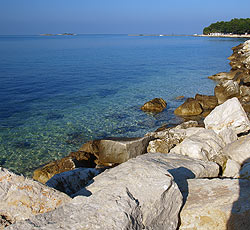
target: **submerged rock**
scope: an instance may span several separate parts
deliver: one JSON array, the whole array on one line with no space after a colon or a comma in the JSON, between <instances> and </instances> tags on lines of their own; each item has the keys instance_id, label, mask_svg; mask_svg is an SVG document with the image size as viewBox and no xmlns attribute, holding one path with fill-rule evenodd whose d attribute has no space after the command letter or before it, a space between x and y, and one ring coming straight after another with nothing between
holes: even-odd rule
<instances>
[{"instance_id":1,"label":"submerged rock","mask_svg":"<svg viewBox=\"0 0 250 230\"><path fill-rule=\"evenodd\" d=\"M196 100L192 98L188 98L182 105L177 108L174 112L176 115L185 116L189 116L198 115L202 113L203 111L201 106L199 102Z\"/></svg>"},{"instance_id":2,"label":"submerged rock","mask_svg":"<svg viewBox=\"0 0 250 230\"><path fill-rule=\"evenodd\" d=\"M162 112L167 106L167 104L165 100L161 98L155 98L150 101L146 102L141 108L141 110L151 112Z\"/></svg>"},{"instance_id":3,"label":"submerged rock","mask_svg":"<svg viewBox=\"0 0 250 230\"><path fill-rule=\"evenodd\" d=\"M27 178L20 176L8 171L8 170L0 167L0 228L13 223L23 220L27 219L35 215L51 211L58 207L71 201L71 198L65 194L41 184L37 182Z\"/></svg>"}]
</instances>

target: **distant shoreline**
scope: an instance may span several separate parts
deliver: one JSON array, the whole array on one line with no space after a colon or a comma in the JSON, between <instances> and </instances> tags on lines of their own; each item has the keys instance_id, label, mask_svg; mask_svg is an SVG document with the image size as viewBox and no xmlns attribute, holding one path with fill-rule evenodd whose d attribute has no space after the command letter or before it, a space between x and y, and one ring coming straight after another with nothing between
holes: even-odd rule
<instances>
[{"instance_id":1,"label":"distant shoreline","mask_svg":"<svg viewBox=\"0 0 250 230\"><path fill-rule=\"evenodd\" d=\"M197 34L189 35L176 35L160 34L128 34L128 36L161 36L159 37L164 36L185 36L202 37L217 37L234 38L250 38L250 34L245 35L244 33L244 35L234 34L228 34L212 35Z\"/></svg>"},{"instance_id":2,"label":"distant shoreline","mask_svg":"<svg viewBox=\"0 0 250 230\"><path fill-rule=\"evenodd\" d=\"M207 35L201 34L203 35L194 35L192 36L203 37L224 37L228 38L226 37L231 38L250 38L250 34L245 35L244 33L244 35L236 34L226 34L212 35Z\"/></svg>"}]
</instances>

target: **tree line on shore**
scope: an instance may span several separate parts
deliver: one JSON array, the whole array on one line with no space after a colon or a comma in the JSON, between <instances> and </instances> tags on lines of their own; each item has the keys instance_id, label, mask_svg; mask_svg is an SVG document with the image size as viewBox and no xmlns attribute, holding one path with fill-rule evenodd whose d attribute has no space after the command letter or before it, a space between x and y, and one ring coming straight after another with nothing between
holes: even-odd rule
<instances>
[{"instance_id":1,"label":"tree line on shore","mask_svg":"<svg viewBox=\"0 0 250 230\"><path fill-rule=\"evenodd\" d=\"M211 33L216 33L231 34L229 33L236 34L250 34L250 18L242 19L244 18L239 19L235 18L230 21L219 21L215 23L213 23L209 26L204 28L203 30L203 34L207 35Z\"/></svg>"}]
</instances>

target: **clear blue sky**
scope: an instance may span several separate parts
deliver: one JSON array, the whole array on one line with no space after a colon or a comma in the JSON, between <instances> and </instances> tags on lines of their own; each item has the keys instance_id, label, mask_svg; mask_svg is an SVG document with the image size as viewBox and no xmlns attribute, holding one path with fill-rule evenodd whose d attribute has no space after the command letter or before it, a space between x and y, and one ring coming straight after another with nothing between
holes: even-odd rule
<instances>
[{"instance_id":1,"label":"clear blue sky","mask_svg":"<svg viewBox=\"0 0 250 230\"><path fill-rule=\"evenodd\" d=\"M226 21L235 18L245 18L250 17L250 0L152 0L0 0L0 34L31 34L68 32L81 33L144 33L185 34L202 33L203 26L207 26L214 22L223 20Z\"/></svg>"}]
</instances>

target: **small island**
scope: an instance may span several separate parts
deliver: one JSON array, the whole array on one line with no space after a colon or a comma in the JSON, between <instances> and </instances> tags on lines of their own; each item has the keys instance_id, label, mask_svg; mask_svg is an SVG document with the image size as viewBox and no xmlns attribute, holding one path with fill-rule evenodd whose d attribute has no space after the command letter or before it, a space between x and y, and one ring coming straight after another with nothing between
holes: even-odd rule
<instances>
[{"instance_id":1,"label":"small island","mask_svg":"<svg viewBox=\"0 0 250 230\"><path fill-rule=\"evenodd\" d=\"M53 34L48 33L44 34L40 34L40 36L73 36L77 34L71 33L67 33L57 34Z\"/></svg>"}]
</instances>

